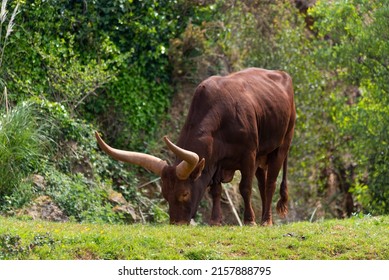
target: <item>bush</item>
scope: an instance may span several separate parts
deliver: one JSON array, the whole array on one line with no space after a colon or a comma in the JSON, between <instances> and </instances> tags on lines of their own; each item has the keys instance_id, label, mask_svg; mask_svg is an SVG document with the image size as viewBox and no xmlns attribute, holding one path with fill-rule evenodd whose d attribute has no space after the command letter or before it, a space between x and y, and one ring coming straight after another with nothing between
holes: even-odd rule
<instances>
[{"instance_id":1,"label":"bush","mask_svg":"<svg viewBox=\"0 0 389 280\"><path fill-rule=\"evenodd\" d=\"M47 186L45 194L49 195L68 216L73 217L76 221L103 222L120 222L124 217L111 211L113 206L108 200L108 190L115 187L116 180L112 185L112 178L117 178L117 180L126 174L122 164L111 159L103 153L99 153L94 135L94 127L84 122L74 118L67 112L64 106L54 102L35 100L35 106L39 109L40 115L45 116L50 120L50 124L47 128L53 140L52 152L47 159L46 163L40 167L38 171L45 179ZM131 178L126 178L126 182L131 182Z\"/></svg>"},{"instance_id":2,"label":"bush","mask_svg":"<svg viewBox=\"0 0 389 280\"><path fill-rule=\"evenodd\" d=\"M14 108L7 114L2 114L0 120L0 188L0 211L9 214L16 213L18 209L27 206L38 196L47 195L69 216L77 221L102 222L120 222L125 220L124 216L116 213L112 210L113 206L108 200L108 190L114 187L119 188L124 184L131 184L132 178L125 170L122 164L110 159L107 155L98 152L97 145L93 133L95 129L90 125L74 118L66 111L64 106L54 102L37 99L33 99ZM38 174L44 177L43 186L37 187L31 179L31 174ZM137 196L132 188L127 188L126 198L130 200ZM50 134L50 139L44 136ZM112 185L112 177L115 181Z\"/></svg>"},{"instance_id":3,"label":"bush","mask_svg":"<svg viewBox=\"0 0 389 280\"><path fill-rule=\"evenodd\" d=\"M110 186L105 186L101 184L97 185L94 182L87 179L80 173L72 175L67 175L54 169L49 169L44 175L47 184L47 188L46 192L66 214L69 217L79 222L106 222L111 223L120 221L120 216L112 211L112 206L107 199L107 191Z\"/></svg>"},{"instance_id":4,"label":"bush","mask_svg":"<svg viewBox=\"0 0 389 280\"><path fill-rule=\"evenodd\" d=\"M44 132L44 127L39 124L37 116L33 106L29 103L23 103L13 108L9 113L2 112L0 116L0 195L10 194L16 188L18 188L24 178L40 166L46 148L48 143L48 138Z\"/></svg>"}]
</instances>

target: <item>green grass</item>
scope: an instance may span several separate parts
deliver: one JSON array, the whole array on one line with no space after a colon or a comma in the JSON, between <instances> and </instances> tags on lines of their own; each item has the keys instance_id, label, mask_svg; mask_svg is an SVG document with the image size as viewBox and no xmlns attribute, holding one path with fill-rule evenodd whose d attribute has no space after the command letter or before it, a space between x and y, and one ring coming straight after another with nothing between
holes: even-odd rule
<instances>
[{"instance_id":1,"label":"green grass","mask_svg":"<svg viewBox=\"0 0 389 280\"><path fill-rule=\"evenodd\" d=\"M0 259L158 259L189 259L193 260L202 259L290 259L294 260L305 259L321 260L326 259L389 259L389 217L372 217L354 218L343 220L329 220L315 223L301 222L267 228L261 227L219 227L199 226L195 227L162 225L114 225L98 224L57 223L38 221L25 221L12 218L0 217Z\"/></svg>"},{"instance_id":2,"label":"green grass","mask_svg":"<svg viewBox=\"0 0 389 280\"><path fill-rule=\"evenodd\" d=\"M21 184L22 180L28 176L28 174L38 166L42 157L43 151L48 139L43 132L43 126L38 125L37 112L30 103L23 103L15 107L10 111L6 113L0 108L0 195L0 199L2 198L1 194L10 194Z\"/></svg>"}]
</instances>

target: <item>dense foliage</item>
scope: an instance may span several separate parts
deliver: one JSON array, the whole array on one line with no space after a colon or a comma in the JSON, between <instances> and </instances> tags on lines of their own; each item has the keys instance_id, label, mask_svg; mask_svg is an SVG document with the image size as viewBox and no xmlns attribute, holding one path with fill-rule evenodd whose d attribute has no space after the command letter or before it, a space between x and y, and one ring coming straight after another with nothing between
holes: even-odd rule
<instances>
[{"instance_id":1,"label":"dense foliage","mask_svg":"<svg viewBox=\"0 0 389 280\"><path fill-rule=\"evenodd\" d=\"M158 135L178 132L184 116L180 115L190 99L190 92L179 99L173 92L194 87L200 81L211 75L224 74L251 66L285 70L293 76L298 116L295 136L289 162L291 220L310 219L333 216L341 217L362 211L376 214L389 213L389 147L388 143L389 105L389 60L389 6L386 0L288 1L188 1L184 0L168 1L97 0L91 1L36 0L10 1L2 0L0 16L0 89L2 93L0 112L0 212L11 214L34 203L39 197L47 196L69 217L78 221L129 222L143 220L166 221L165 206L158 194L158 181L155 189L135 187L149 178L149 174L113 161L98 151L92 134L95 129L104 132L105 139L114 146L167 156L158 143ZM111 196L118 191L129 204L117 206ZM177 119L172 126L168 114ZM36 179L43 177L43 184Z\"/></svg>"},{"instance_id":2,"label":"dense foliage","mask_svg":"<svg viewBox=\"0 0 389 280\"><path fill-rule=\"evenodd\" d=\"M338 99L337 106L333 107L331 116L337 128L337 133L345 140L342 144L343 151L351 153L355 168L355 178L352 190L361 200L364 207L375 213L389 212L389 170L388 166L389 158L389 133L387 128L389 123L389 60L388 56L389 50L389 6L387 1L351 1L346 3L341 2L330 5L322 1L310 12L317 20L314 27L318 34L319 39L325 39L324 46L316 50L317 57L326 63L320 66L331 72L337 84L331 90L333 97Z\"/></svg>"}]
</instances>

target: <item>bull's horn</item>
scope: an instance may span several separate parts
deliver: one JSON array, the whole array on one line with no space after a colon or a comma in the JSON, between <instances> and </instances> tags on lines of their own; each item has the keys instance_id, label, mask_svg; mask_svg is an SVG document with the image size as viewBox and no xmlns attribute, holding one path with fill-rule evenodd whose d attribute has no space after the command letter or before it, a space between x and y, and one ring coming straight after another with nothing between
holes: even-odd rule
<instances>
[{"instance_id":1,"label":"bull's horn","mask_svg":"<svg viewBox=\"0 0 389 280\"><path fill-rule=\"evenodd\" d=\"M164 136L164 140L168 147L178 158L182 160L182 162L177 165L176 170L176 174L179 179L184 180L188 178L192 172L196 167L199 161L199 156L195 153L181 148L172 143L167 137L168 136Z\"/></svg>"},{"instance_id":2,"label":"bull's horn","mask_svg":"<svg viewBox=\"0 0 389 280\"><path fill-rule=\"evenodd\" d=\"M120 161L137 165L149 170L154 173L160 176L164 167L168 165L166 161L164 161L157 157L142 153L121 150L113 148L106 144L102 139L96 130L95 136L99 145L102 150L115 159Z\"/></svg>"}]
</instances>

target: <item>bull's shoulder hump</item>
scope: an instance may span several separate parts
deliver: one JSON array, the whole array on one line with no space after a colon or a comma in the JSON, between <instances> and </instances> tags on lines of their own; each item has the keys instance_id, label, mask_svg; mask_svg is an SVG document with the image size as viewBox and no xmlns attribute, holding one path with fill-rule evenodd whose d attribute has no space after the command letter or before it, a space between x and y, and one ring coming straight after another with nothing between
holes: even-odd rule
<instances>
[{"instance_id":1,"label":"bull's shoulder hump","mask_svg":"<svg viewBox=\"0 0 389 280\"><path fill-rule=\"evenodd\" d=\"M292 95L293 95L293 88L292 79L290 75L286 72L279 70L270 70L255 68L250 69L259 76L265 81L270 81L275 85L276 85Z\"/></svg>"},{"instance_id":2,"label":"bull's shoulder hump","mask_svg":"<svg viewBox=\"0 0 389 280\"><path fill-rule=\"evenodd\" d=\"M212 76L208 78L199 84L196 90L197 95L205 95L214 94L216 91L219 95L228 91L232 92L234 90L238 92L242 90L245 86L248 83L252 85L256 84L259 85L261 84L269 86L272 84L282 88L289 92L293 92L292 85L292 79L289 74L283 71L277 70L270 70L258 68L247 68L247 69L224 76Z\"/></svg>"},{"instance_id":3,"label":"bull's shoulder hump","mask_svg":"<svg viewBox=\"0 0 389 280\"><path fill-rule=\"evenodd\" d=\"M279 70L270 70L259 68L248 68L248 69L235 73L237 74L241 73L241 75L253 75L262 77L262 78L271 80L274 82L283 84L287 84L291 83L291 76L286 72Z\"/></svg>"},{"instance_id":4,"label":"bull's shoulder hump","mask_svg":"<svg viewBox=\"0 0 389 280\"><path fill-rule=\"evenodd\" d=\"M197 86L197 90L209 90L220 87L219 86L219 81L225 78L226 77L220 76L211 76L203 81Z\"/></svg>"},{"instance_id":5,"label":"bull's shoulder hump","mask_svg":"<svg viewBox=\"0 0 389 280\"><path fill-rule=\"evenodd\" d=\"M215 95L219 95L224 92L223 91L222 89L224 88L223 84L222 80L223 81L225 77L219 76L211 76L205 80L200 83L196 88L194 96L197 97L205 97L210 98Z\"/></svg>"},{"instance_id":6,"label":"bull's shoulder hump","mask_svg":"<svg viewBox=\"0 0 389 280\"><path fill-rule=\"evenodd\" d=\"M289 74L283 71L279 70L272 70L274 71L269 71L269 73L267 75L268 78L276 82L280 82L282 83L287 82L291 80L291 78Z\"/></svg>"}]
</instances>

